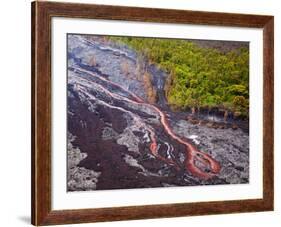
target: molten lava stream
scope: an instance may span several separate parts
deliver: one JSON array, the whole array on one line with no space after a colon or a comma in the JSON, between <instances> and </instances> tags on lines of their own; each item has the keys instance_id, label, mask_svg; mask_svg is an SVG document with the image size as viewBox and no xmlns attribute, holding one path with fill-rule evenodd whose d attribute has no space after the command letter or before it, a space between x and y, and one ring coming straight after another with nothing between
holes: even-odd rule
<instances>
[{"instance_id":1,"label":"molten lava stream","mask_svg":"<svg viewBox=\"0 0 281 227\"><path fill-rule=\"evenodd\" d=\"M170 159L165 158L158 153L158 146L156 138L154 131L145 125L136 115L129 111L124 109L124 108L113 106L109 104L102 101L99 101L99 102L108 107L111 108L117 109L123 112L127 113L132 116L132 117L138 126L139 125L146 129L150 134L151 141L152 141L149 147L151 152L154 156L170 165L174 166L179 172L180 168L178 164L174 161ZM102 91L111 97L118 100L130 102L137 105L141 104L142 105L144 104L142 100L139 98L135 100L141 100L141 102L134 101L122 96L118 94L113 93L108 90L101 85L95 82L92 82L91 85L96 87L98 90ZM83 85L89 89L91 88L85 79L80 78L80 83L84 82L84 84ZM88 93L88 97L96 101L98 101L98 100L94 97ZM83 89L85 88L80 88L80 90L83 90L84 94L87 94L87 90Z\"/></svg>"},{"instance_id":2,"label":"molten lava stream","mask_svg":"<svg viewBox=\"0 0 281 227\"><path fill-rule=\"evenodd\" d=\"M166 132L175 140L186 147L186 153L185 168L193 175L204 180L209 179L218 174L221 168L219 163L207 154L200 151L196 148L190 143L184 140L175 134L172 130L169 125L165 114L157 107L151 104L146 103L144 100L125 88L120 85L109 80L105 78L95 74L90 71L80 68L79 67L78 71L84 72L93 76L97 77L101 80L108 82L112 85L117 87L124 91L134 98L136 100L133 100L123 97L123 99L132 103L144 105L153 109L160 115L160 120ZM150 131L151 135L152 142L150 146L151 153L156 157L162 160L168 164L172 165L179 169L178 164L171 159L167 159L158 154L157 146L157 142L155 138L154 132ZM200 162L203 166L210 170L208 172L203 170L196 165L196 162ZM110 91L106 91L112 96L120 96L111 93Z\"/></svg>"}]
</instances>

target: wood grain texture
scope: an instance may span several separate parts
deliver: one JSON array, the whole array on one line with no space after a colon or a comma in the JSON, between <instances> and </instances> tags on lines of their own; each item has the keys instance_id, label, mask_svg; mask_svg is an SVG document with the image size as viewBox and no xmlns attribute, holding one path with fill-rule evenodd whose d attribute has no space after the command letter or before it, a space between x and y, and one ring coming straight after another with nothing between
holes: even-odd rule
<instances>
[{"instance_id":1,"label":"wood grain texture","mask_svg":"<svg viewBox=\"0 0 281 227\"><path fill-rule=\"evenodd\" d=\"M263 195L266 205L273 210L274 202L274 145L274 18L271 18L265 25L263 29L263 68L264 72L263 99L263 183L264 187L263 191Z\"/></svg>"},{"instance_id":2,"label":"wood grain texture","mask_svg":"<svg viewBox=\"0 0 281 227\"><path fill-rule=\"evenodd\" d=\"M224 13L202 12L178 10L156 9L83 4L46 2L32 2L32 9L32 132L32 224L37 225L66 224L75 223L153 218L199 215L246 212L268 211L273 210L274 193L273 170L273 115L273 94L274 80L273 76L274 62L274 21L273 16L248 15ZM51 17L85 18L117 20L140 21L166 23L214 25L219 26L232 26L256 28L263 28L264 63L264 82L263 141L263 199L208 202L138 206L111 208L51 211L51 204L51 89Z\"/></svg>"},{"instance_id":3,"label":"wood grain texture","mask_svg":"<svg viewBox=\"0 0 281 227\"><path fill-rule=\"evenodd\" d=\"M51 56L50 47L50 19L48 15L48 11L43 7L41 7L39 2L32 3L33 19L33 45L32 60L33 64L32 73L32 120L32 146L33 150L32 155L32 174L33 178L32 205L32 223L38 225L44 223L44 219L48 216L51 210L51 69L51 65L50 60Z\"/></svg>"}]
</instances>

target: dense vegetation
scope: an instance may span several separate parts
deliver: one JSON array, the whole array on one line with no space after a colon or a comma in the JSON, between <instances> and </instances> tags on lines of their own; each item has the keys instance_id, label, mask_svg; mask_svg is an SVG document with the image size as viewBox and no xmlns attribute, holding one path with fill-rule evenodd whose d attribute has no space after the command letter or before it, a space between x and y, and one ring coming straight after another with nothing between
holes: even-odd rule
<instances>
[{"instance_id":1,"label":"dense vegetation","mask_svg":"<svg viewBox=\"0 0 281 227\"><path fill-rule=\"evenodd\" d=\"M249 52L248 48L243 48L235 49L226 53L212 48L202 48L190 41L184 40L177 40L152 38L113 37L114 41L124 43L137 51L141 55L148 59L149 63L157 64L159 67L167 72L169 76L166 82L165 91L168 102L173 108L182 109L190 108L194 111L203 108L212 108L217 107L226 111L234 112L238 115L248 116L249 98Z\"/></svg>"}]
</instances>

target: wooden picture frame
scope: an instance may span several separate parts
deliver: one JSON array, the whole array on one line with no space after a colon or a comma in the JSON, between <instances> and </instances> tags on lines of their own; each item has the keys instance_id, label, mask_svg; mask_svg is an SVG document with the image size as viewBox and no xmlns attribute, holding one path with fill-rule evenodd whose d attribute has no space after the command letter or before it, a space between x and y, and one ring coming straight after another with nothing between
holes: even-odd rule
<instances>
[{"instance_id":1,"label":"wooden picture frame","mask_svg":"<svg viewBox=\"0 0 281 227\"><path fill-rule=\"evenodd\" d=\"M77 223L141 219L186 216L196 215L219 214L245 212L272 211L274 203L273 146L274 129L273 125L274 113L273 77L274 63L274 16L269 16L238 14L206 12L178 10L156 9L114 6L37 1L32 3L32 225L72 224ZM104 208L69 210L51 210L51 203L51 124L52 120L51 112L51 17L82 18L95 19L118 20L183 24L230 26L263 29L263 108L263 198L242 200L207 202L181 203L171 204Z\"/></svg>"}]
</instances>

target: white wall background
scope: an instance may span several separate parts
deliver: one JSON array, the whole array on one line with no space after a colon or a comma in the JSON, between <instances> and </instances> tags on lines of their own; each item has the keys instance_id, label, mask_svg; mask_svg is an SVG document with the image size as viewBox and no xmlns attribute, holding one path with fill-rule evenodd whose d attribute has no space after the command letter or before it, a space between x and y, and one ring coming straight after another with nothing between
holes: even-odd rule
<instances>
[{"instance_id":1,"label":"white wall background","mask_svg":"<svg viewBox=\"0 0 281 227\"><path fill-rule=\"evenodd\" d=\"M0 54L1 69L0 96L1 103L0 118L1 157L0 162L0 226L28 226L30 222L30 88L30 0L7 0L1 2L0 13L1 17ZM281 67L280 63L281 53L281 8L278 0L255 1L249 0L180 0L86 0L70 0L74 2L86 2L100 4L104 4L138 6L213 11L262 14L270 14L275 16L275 88L275 141L275 211L271 212L244 214L218 215L210 216L176 218L118 222L78 225L74 226L86 226L107 227L122 226L126 227L133 226L168 226L172 225L183 226L205 226L212 227L229 226L253 226L257 227L266 226L280 226L281 220L281 169L278 164L281 160L281 143L278 139L281 135L281 108L278 104L278 97L281 97L281 81L280 77Z\"/></svg>"}]
</instances>

